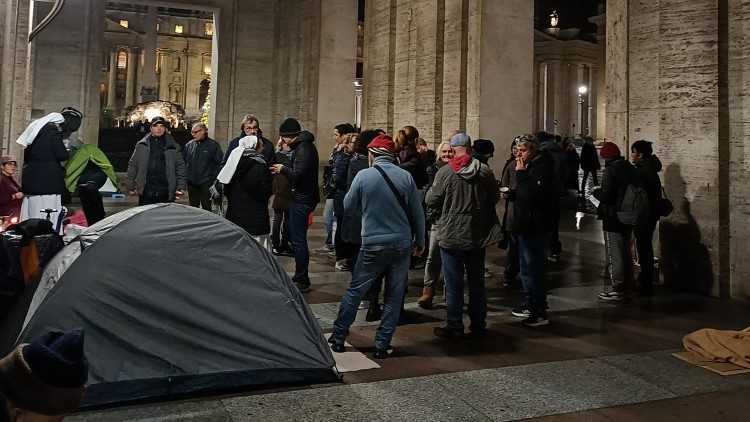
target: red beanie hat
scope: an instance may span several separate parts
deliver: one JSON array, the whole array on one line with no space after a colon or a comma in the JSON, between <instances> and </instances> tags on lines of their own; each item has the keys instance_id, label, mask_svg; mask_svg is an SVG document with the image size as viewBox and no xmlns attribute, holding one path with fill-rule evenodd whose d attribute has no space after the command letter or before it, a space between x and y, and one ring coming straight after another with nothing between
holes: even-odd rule
<instances>
[{"instance_id":1,"label":"red beanie hat","mask_svg":"<svg viewBox=\"0 0 750 422\"><path fill-rule=\"evenodd\" d=\"M615 143L611 142L605 142L602 147L600 151L600 156L605 159L615 158L621 156L621 153L619 148Z\"/></svg>"},{"instance_id":2,"label":"red beanie hat","mask_svg":"<svg viewBox=\"0 0 750 422\"><path fill-rule=\"evenodd\" d=\"M396 146L394 140L389 136L384 134L378 136L372 141L368 145L368 149L372 154L376 156L389 155L394 156L396 153Z\"/></svg>"}]
</instances>

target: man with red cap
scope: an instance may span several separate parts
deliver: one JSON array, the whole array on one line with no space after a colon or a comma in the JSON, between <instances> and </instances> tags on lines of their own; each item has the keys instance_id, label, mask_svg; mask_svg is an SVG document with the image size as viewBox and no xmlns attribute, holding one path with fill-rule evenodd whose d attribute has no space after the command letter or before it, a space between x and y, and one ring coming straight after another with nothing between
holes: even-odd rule
<instances>
[{"instance_id":1,"label":"man with red cap","mask_svg":"<svg viewBox=\"0 0 750 422\"><path fill-rule=\"evenodd\" d=\"M632 257L630 249L630 240L632 233L632 226L624 224L620 221L617 214L629 185L638 186L639 180L635 167L622 156L618 146L611 142L604 142L599 155L605 160L605 167L602 177L602 185L594 187L593 196L600 201L598 209L598 218L602 220L605 243L605 251L612 289L597 296L604 300L613 300L617 301L626 299L632 286Z\"/></svg>"},{"instance_id":2,"label":"man with red cap","mask_svg":"<svg viewBox=\"0 0 750 422\"><path fill-rule=\"evenodd\" d=\"M374 359L387 358L394 351L390 345L401 310L412 253L419 254L424 250L425 224L420 195L414 180L409 173L398 166L396 159L396 144L390 136L380 134L368 146L371 167L357 173L344 200L345 213L350 214L360 214L362 218L361 238L362 246L353 273L349 288L342 299L334 328L329 341L334 352L340 353L345 351L344 342L353 323L360 303L372 285L381 275L385 275L384 306L380 324L376 333Z\"/></svg>"}]
</instances>

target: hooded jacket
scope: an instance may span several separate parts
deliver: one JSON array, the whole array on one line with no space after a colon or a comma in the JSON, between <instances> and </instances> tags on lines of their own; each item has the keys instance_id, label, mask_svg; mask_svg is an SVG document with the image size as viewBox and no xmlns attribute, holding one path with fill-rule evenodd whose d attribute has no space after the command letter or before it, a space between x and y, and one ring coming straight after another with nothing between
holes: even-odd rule
<instances>
[{"instance_id":1,"label":"hooded jacket","mask_svg":"<svg viewBox=\"0 0 750 422\"><path fill-rule=\"evenodd\" d=\"M59 162L68 160L69 154L65 147L64 140L64 134L53 124L46 124L41 129L32 143L24 150L24 164L22 173L23 191L25 195L55 195L66 192L65 177L65 171Z\"/></svg>"},{"instance_id":2,"label":"hooded jacket","mask_svg":"<svg viewBox=\"0 0 750 422\"><path fill-rule=\"evenodd\" d=\"M628 185L631 184L638 186L639 180L639 176L634 166L629 162L620 156L607 160L605 166L602 178L601 188L593 191L593 196L601 202L597 210L598 216L602 221L604 231L615 233L624 233L632 227L622 224L617 216L617 212L620 208Z\"/></svg>"},{"instance_id":3,"label":"hooded jacket","mask_svg":"<svg viewBox=\"0 0 750 422\"><path fill-rule=\"evenodd\" d=\"M449 165L444 166L438 170L432 185L425 197L429 215L437 216L436 227L440 248L452 250L466 250L481 249L498 242L502 235L495 208L499 200L499 193L495 177L490 167L471 157L465 155L454 158Z\"/></svg>"},{"instance_id":4,"label":"hooded jacket","mask_svg":"<svg viewBox=\"0 0 750 422\"><path fill-rule=\"evenodd\" d=\"M245 229L250 235L257 236L270 234L270 222L268 208L268 202L272 194L272 188L273 178L263 157L254 150L248 149L243 154L239 162L235 173L230 182L225 188L228 204L226 215L226 219Z\"/></svg>"},{"instance_id":5,"label":"hooded jacket","mask_svg":"<svg viewBox=\"0 0 750 422\"><path fill-rule=\"evenodd\" d=\"M551 156L543 151L534 157L525 170L516 170L516 188L509 193L513 208L515 229L521 235L535 235L553 232L557 215L555 210L557 199L555 187L554 162Z\"/></svg>"},{"instance_id":6,"label":"hooded jacket","mask_svg":"<svg viewBox=\"0 0 750 422\"><path fill-rule=\"evenodd\" d=\"M133 190L137 191L138 195L142 195L146 184L151 147L153 143L151 134L147 134L144 138L137 143L130 159L127 172L126 185L127 190ZM169 133L165 133L166 148L164 152L165 154L166 167L169 195L169 200L174 202L176 190L186 190L186 170L181 148Z\"/></svg>"},{"instance_id":7,"label":"hooded jacket","mask_svg":"<svg viewBox=\"0 0 750 422\"><path fill-rule=\"evenodd\" d=\"M567 155L560 145L554 141L548 140L549 141L542 142L540 148L542 151L546 151L553 160L554 164L553 168L555 193L558 197L564 195L566 191L567 165Z\"/></svg>"},{"instance_id":8,"label":"hooded jacket","mask_svg":"<svg viewBox=\"0 0 750 422\"><path fill-rule=\"evenodd\" d=\"M662 197L662 186L660 178L658 174L662 169L662 164L657 156L652 155L639 161L635 165L638 175L640 187L644 189L648 196L650 207L649 213L652 221L658 221L660 214L657 205Z\"/></svg>"},{"instance_id":9,"label":"hooded jacket","mask_svg":"<svg viewBox=\"0 0 750 422\"><path fill-rule=\"evenodd\" d=\"M288 165L284 166L281 173L288 179L292 190L292 197L294 202L305 204L315 207L320 200L319 186L318 182L319 160L318 152L314 143L315 139L314 135L307 131L303 131L290 146L292 150Z\"/></svg>"}]
</instances>

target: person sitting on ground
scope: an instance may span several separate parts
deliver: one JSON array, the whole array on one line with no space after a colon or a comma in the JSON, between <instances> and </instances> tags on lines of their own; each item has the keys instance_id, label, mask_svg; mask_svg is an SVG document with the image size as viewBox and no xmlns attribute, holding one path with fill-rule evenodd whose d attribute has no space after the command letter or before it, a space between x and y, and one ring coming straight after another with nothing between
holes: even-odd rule
<instances>
[{"instance_id":1,"label":"person sitting on ground","mask_svg":"<svg viewBox=\"0 0 750 422\"><path fill-rule=\"evenodd\" d=\"M224 185L223 191L228 201L226 218L243 229L259 243L264 248L271 251L269 234L271 230L268 206L272 193L273 178L263 157L264 144L255 136L248 136L241 139L237 148L235 148L218 176L217 181Z\"/></svg>"},{"instance_id":2,"label":"person sitting on ground","mask_svg":"<svg viewBox=\"0 0 750 422\"><path fill-rule=\"evenodd\" d=\"M516 148L517 153L515 166L516 174L516 189L500 194L512 202L513 206L519 251L521 276L523 284L526 303L512 310L512 315L523 318L522 324L529 326L539 326L548 324L547 303L548 282L547 277L547 259L546 255L556 224L557 213L554 208L557 201L557 193L555 185L554 162L549 155L540 150L538 139L532 135L525 135L519 139Z\"/></svg>"},{"instance_id":3,"label":"person sitting on ground","mask_svg":"<svg viewBox=\"0 0 750 422\"><path fill-rule=\"evenodd\" d=\"M408 173L396 165L396 147L392 138L381 134L368 145L369 157L372 167L359 172L345 198L345 209L350 213L362 213L362 246L349 288L342 299L329 341L334 352L340 353L345 351L344 342L355 319L359 305L374 283L381 275L385 274L384 308L380 324L376 333L374 359L388 358L393 352L391 342L401 310L407 282L409 264L412 253L420 253L424 248L424 218L420 194Z\"/></svg>"},{"instance_id":4,"label":"person sitting on ground","mask_svg":"<svg viewBox=\"0 0 750 422\"><path fill-rule=\"evenodd\" d=\"M54 331L46 332L27 344L20 344L9 354L0 360L0 413L5 408L4 415L6 420L15 421L44 421L49 422L62 421L65 416L75 411L82 402L88 385L88 362L84 353L84 331L80 329L65 333Z\"/></svg>"},{"instance_id":5,"label":"person sitting on ground","mask_svg":"<svg viewBox=\"0 0 750 422\"><path fill-rule=\"evenodd\" d=\"M471 140L468 135L461 133L451 137L450 145L454 151L454 156L449 163L438 171L433 184L425 197L429 214L439 216L436 223L446 290L447 326L434 328L434 336L445 338L458 339L464 336L463 312L464 304L464 273L469 287L469 302L467 311L471 322L469 329L473 337L483 338L486 330L487 302L484 280L486 246L497 244L502 234L495 210L499 197L496 179L490 167L471 156Z\"/></svg>"},{"instance_id":6,"label":"person sitting on ground","mask_svg":"<svg viewBox=\"0 0 750 422\"><path fill-rule=\"evenodd\" d=\"M424 277L424 285L422 294L418 300L418 305L424 309L432 309L435 292L435 286L441 277L442 269L442 262L440 254L439 241L435 223L436 216L432 216L427 214L427 222L431 227L429 235L429 243L426 261ZM449 163L454 156L454 152L450 145L450 141L443 141L438 147L438 152L440 156L439 160L427 169L428 177L428 183L424 188L428 190L432 187L436 175L440 168Z\"/></svg>"},{"instance_id":7,"label":"person sitting on ground","mask_svg":"<svg viewBox=\"0 0 750 422\"><path fill-rule=\"evenodd\" d=\"M602 176L602 187L594 187L593 196L601 202L597 210L599 218L602 222L605 244L606 260L611 283L611 289L597 296L604 300L618 301L628 298L632 289L632 256L630 243L633 227L622 223L618 217L617 213L625 195L628 185L640 186L638 173L634 166L623 157L618 146L611 142L604 142L599 155L605 160L605 169Z\"/></svg>"},{"instance_id":8,"label":"person sitting on ground","mask_svg":"<svg viewBox=\"0 0 750 422\"><path fill-rule=\"evenodd\" d=\"M7 155L2 157L0 164L2 168L2 175L0 175L0 217L20 217L22 202L24 195L20 186L13 177L17 170L17 158Z\"/></svg>"}]
</instances>

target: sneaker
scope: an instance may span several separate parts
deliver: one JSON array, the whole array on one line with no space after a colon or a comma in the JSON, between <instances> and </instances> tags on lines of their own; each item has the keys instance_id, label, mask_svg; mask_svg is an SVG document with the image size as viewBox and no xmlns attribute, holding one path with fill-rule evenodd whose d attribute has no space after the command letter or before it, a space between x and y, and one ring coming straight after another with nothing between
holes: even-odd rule
<instances>
[{"instance_id":1,"label":"sneaker","mask_svg":"<svg viewBox=\"0 0 750 422\"><path fill-rule=\"evenodd\" d=\"M329 337L328 342L331 346L330 346L332 351L338 353L344 353L345 351L345 346L343 342L339 343L339 342L334 341L332 337Z\"/></svg>"},{"instance_id":2,"label":"sneaker","mask_svg":"<svg viewBox=\"0 0 750 422\"><path fill-rule=\"evenodd\" d=\"M330 251L325 254L330 258L334 258L333 259L337 258L336 252L334 251Z\"/></svg>"},{"instance_id":3,"label":"sneaker","mask_svg":"<svg viewBox=\"0 0 750 422\"><path fill-rule=\"evenodd\" d=\"M300 293L307 293L311 291L311 286L308 282L308 284L303 284L298 282L294 282L294 284L298 289Z\"/></svg>"},{"instance_id":4,"label":"sneaker","mask_svg":"<svg viewBox=\"0 0 750 422\"><path fill-rule=\"evenodd\" d=\"M455 330L453 330L446 326L447 327L434 327L433 333L436 337L449 339L454 340L459 340L463 338L463 333Z\"/></svg>"},{"instance_id":5,"label":"sneaker","mask_svg":"<svg viewBox=\"0 0 750 422\"><path fill-rule=\"evenodd\" d=\"M393 354L394 350L394 349L390 346L385 349L376 349L376 350L373 354L373 358L376 359L385 359L389 357Z\"/></svg>"},{"instance_id":6,"label":"sneaker","mask_svg":"<svg viewBox=\"0 0 750 422\"><path fill-rule=\"evenodd\" d=\"M555 263L559 261L559 254L553 254L548 257L548 262L553 263Z\"/></svg>"},{"instance_id":7,"label":"sneaker","mask_svg":"<svg viewBox=\"0 0 750 422\"><path fill-rule=\"evenodd\" d=\"M534 315L530 315L522 321L522 324L532 327L547 325L549 324L549 320L545 312L544 314Z\"/></svg>"},{"instance_id":8,"label":"sneaker","mask_svg":"<svg viewBox=\"0 0 750 422\"><path fill-rule=\"evenodd\" d=\"M487 268L484 268L484 278L489 278L493 276L495 274Z\"/></svg>"},{"instance_id":9,"label":"sneaker","mask_svg":"<svg viewBox=\"0 0 750 422\"><path fill-rule=\"evenodd\" d=\"M511 314L516 317L522 318L526 318L530 316L530 311L526 305L515 308L511 310Z\"/></svg>"},{"instance_id":10,"label":"sneaker","mask_svg":"<svg viewBox=\"0 0 750 422\"><path fill-rule=\"evenodd\" d=\"M339 271L349 271L350 267L349 263L347 259L342 259L344 260L337 261L334 266L335 269Z\"/></svg>"},{"instance_id":11,"label":"sneaker","mask_svg":"<svg viewBox=\"0 0 750 422\"><path fill-rule=\"evenodd\" d=\"M603 300L616 301L621 301L625 299L626 299L626 295L624 293L612 290L610 291L597 294L599 298Z\"/></svg>"}]
</instances>

